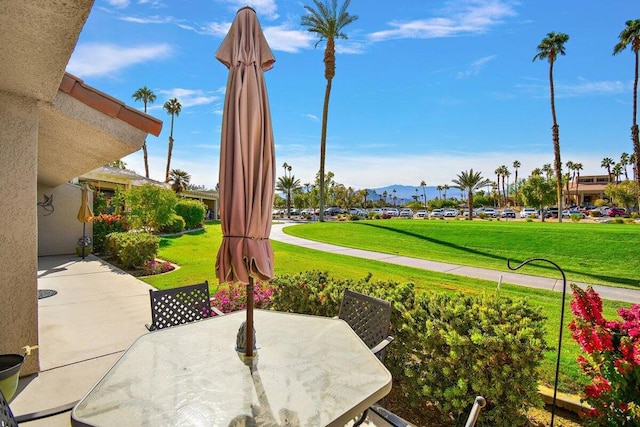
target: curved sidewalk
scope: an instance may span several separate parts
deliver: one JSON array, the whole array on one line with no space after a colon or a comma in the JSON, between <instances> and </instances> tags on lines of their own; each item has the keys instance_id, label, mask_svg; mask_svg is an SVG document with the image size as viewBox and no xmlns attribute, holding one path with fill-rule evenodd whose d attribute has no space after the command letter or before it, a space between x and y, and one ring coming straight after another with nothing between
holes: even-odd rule
<instances>
[{"instance_id":1,"label":"curved sidewalk","mask_svg":"<svg viewBox=\"0 0 640 427\"><path fill-rule=\"evenodd\" d=\"M284 233L283 228L298 224L297 223L273 223L270 238L274 240L293 245L321 251L390 263L410 267L432 271L482 279L498 282L501 276L504 283L562 292L562 278L554 279L509 272L498 271L476 267L471 267L376 252L350 248L298 238ZM591 285L601 298L632 303L640 303L640 290L613 287L598 285ZM590 284L575 282L579 286L584 288ZM571 290L567 288L567 293L570 294Z\"/></svg>"}]
</instances>

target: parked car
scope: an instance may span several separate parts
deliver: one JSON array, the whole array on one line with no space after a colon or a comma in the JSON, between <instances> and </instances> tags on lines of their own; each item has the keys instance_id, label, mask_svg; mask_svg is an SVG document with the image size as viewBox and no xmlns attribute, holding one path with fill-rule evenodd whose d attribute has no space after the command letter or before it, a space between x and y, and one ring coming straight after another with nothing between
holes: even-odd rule
<instances>
[{"instance_id":1,"label":"parked car","mask_svg":"<svg viewBox=\"0 0 640 427\"><path fill-rule=\"evenodd\" d=\"M413 218L414 213L413 212L411 209L407 208L403 209L401 209L399 213L399 217L406 218Z\"/></svg>"},{"instance_id":2,"label":"parked car","mask_svg":"<svg viewBox=\"0 0 640 427\"><path fill-rule=\"evenodd\" d=\"M557 218L559 214L558 208L556 207L551 207L545 209L539 213L541 215L539 216L544 216L544 218Z\"/></svg>"},{"instance_id":3,"label":"parked car","mask_svg":"<svg viewBox=\"0 0 640 427\"><path fill-rule=\"evenodd\" d=\"M467 209L465 209L462 214L462 217L467 218L468 218L469 214L469 210ZM475 210L473 211L472 212L472 217L477 217L477 211Z\"/></svg>"},{"instance_id":4,"label":"parked car","mask_svg":"<svg viewBox=\"0 0 640 427\"><path fill-rule=\"evenodd\" d=\"M627 215L626 210L626 209L618 207L612 207L608 209L607 209L605 213L604 214L610 217L616 217L625 216Z\"/></svg>"},{"instance_id":5,"label":"parked car","mask_svg":"<svg viewBox=\"0 0 640 427\"><path fill-rule=\"evenodd\" d=\"M454 218L458 216L458 211L457 209L447 208L449 209L445 209L443 213L443 217L450 218Z\"/></svg>"},{"instance_id":6,"label":"parked car","mask_svg":"<svg viewBox=\"0 0 640 427\"><path fill-rule=\"evenodd\" d=\"M520 218L533 218L537 217L537 213L535 208L528 207L524 207L520 212Z\"/></svg>"},{"instance_id":7,"label":"parked car","mask_svg":"<svg viewBox=\"0 0 640 427\"><path fill-rule=\"evenodd\" d=\"M516 213L514 210L510 209L504 209L500 215L501 218L516 218Z\"/></svg>"},{"instance_id":8,"label":"parked car","mask_svg":"<svg viewBox=\"0 0 640 427\"><path fill-rule=\"evenodd\" d=\"M482 213L483 213L489 217L493 217L494 218L498 217L498 212L496 209L489 207L485 208L482 208L481 214Z\"/></svg>"},{"instance_id":9,"label":"parked car","mask_svg":"<svg viewBox=\"0 0 640 427\"><path fill-rule=\"evenodd\" d=\"M430 215L430 217L435 218L440 218L444 216L444 211L445 210L437 208L439 209L433 209Z\"/></svg>"},{"instance_id":10,"label":"parked car","mask_svg":"<svg viewBox=\"0 0 640 427\"><path fill-rule=\"evenodd\" d=\"M416 214L416 217L421 218L429 217L427 216L429 215L427 210L418 210Z\"/></svg>"},{"instance_id":11,"label":"parked car","mask_svg":"<svg viewBox=\"0 0 640 427\"><path fill-rule=\"evenodd\" d=\"M363 209L359 208L350 208L348 212L351 215L356 215L360 217L361 218L365 218L367 215L367 211Z\"/></svg>"},{"instance_id":12,"label":"parked car","mask_svg":"<svg viewBox=\"0 0 640 427\"><path fill-rule=\"evenodd\" d=\"M573 215L578 215L582 217L583 219L587 217L588 216L581 211L582 210L576 209L566 209L568 210L563 210L562 215L563 218L569 218Z\"/></svg>"},{"instance_id":13,"label":"parked car","mask_svg":"<svg viewBox=\"0 0 640 427\"><path fill-rule=\"evenodd\" d=\"M385 213L389 213L392 217L398 217L399 215L399 210L396 208L385 208L384 207Z\"/></svg>"},{"instance_id":14,"label":"parked car","mask_svg":"<svg viewBox=\"0 0 640 427\"><path fill-rule=\"evenodd\" d=\"M341 208L337 207L330 207L326 209L325 209L324 213L325 215L334 216L343 213L343 211Z\"/></svg>"}]
</instances>

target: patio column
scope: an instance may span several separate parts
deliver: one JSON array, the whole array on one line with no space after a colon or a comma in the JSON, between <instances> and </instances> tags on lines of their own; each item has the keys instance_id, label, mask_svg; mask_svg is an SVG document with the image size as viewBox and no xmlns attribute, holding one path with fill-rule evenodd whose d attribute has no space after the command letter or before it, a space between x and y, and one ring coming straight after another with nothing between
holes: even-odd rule
<instances>
[{"instance_id":1,"label":"patio column","mask_svg":"<svg viewBox=\"0 0 640 427\"><path fill-rule=\"evenodd\" d=\"M38 344L37 258L37 173L39 108L36 100L18 96L4 92L0 92L0 188L0 282L0 354L11 353L20 353L21 348L28 345L32 346ZM36 350L25 362L21 371L21 375L39 372L39 358Z\"/></svg>"}]
</instances>

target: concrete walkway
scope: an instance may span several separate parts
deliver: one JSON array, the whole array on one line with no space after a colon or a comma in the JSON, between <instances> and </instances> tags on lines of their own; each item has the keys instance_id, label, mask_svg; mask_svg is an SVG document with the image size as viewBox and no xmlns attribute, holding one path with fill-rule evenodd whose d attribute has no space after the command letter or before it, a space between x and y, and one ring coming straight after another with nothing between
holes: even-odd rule
<instances>
[{"instance_id":1,"label":"concrete walkway","mask_svg":"<svg viewBox=\"0 0 640 427\"><path fill-rule=\"evenodd\" d=\"M273 224L270 237L272 240L316 250L395 264L410 267L432 271L482 279L498 282L501 276L504 283L562 292L562 280L558 271L558 279L547 278L516 273L499 271L475 267L471 267L382 253L350 248L303 239L286 234L283 229L288 226L293 226L301 223L293 222ZM640 290L613 287L598 285L591 285L601 298L632 303L640 303ZM576 282L578 286L585 288L589 284ZM571 290L567 285L567 292L570 296Z\"/></svg>"}]
</instances>

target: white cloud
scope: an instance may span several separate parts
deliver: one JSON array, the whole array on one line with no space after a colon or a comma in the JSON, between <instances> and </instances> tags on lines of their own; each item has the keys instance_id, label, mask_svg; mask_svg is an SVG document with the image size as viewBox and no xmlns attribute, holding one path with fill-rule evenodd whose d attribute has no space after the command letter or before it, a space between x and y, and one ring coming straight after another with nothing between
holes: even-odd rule
<instances>
[{"instance_id":1,"label":"white cloud","mask_svg":"<svg viewBox=\"0 0 640 427\"><path fill-rule=\"evenodd\" d=\"M483 68L491 61L496 58L496 54L491 56L488 56L481 58L478 60L473 62L467 70L458 73L457 78L460 79L465 79L474 76L478 75Z\"/></svg>"},{"instance_id":2,"label":"white cloud","mask_svg":"<svg viewBox=\"0 0 640 427\"><path fill-rule=\"evenodd\" d=\"M130 2L129 0L108 0L108 3L112 6L118 8L125 8L129 6Z\"/></svg>"},{"instance_id":3,"label":"white cloud","mask_svg":"<svg viewBox=\"0 0 640 427\"><path fill-rule=\"evenodd\" d=\"M556 98L566 98L596 95L614 95L628 93L632 87L632 82L612 81L590 81L581 78L574 82L570 82L554 80L554 90ZM549 98L549 83L545 80L540 80L539 82L535 81L531 83L523 84L516 86L522 91L533 95L538 98Z\"/></svg>"},{"instance_id":4,"label":"white cloud","mask_svg":"<svg viewBox=\"0 0 640 427\"><path fill-rule=\"evenodd\" d=\"M465 1L450 2L448 8L441 12L449 16L420 19L406 22L393 21L389 23L391 29L379 31L370 34L369 37L373 42L391 39L411 38L424 39L457 36L467 34L477 34L484 33L491 27L502 23L504 18L516 15L511 5L504 1L498 0L469 0Z\"/></svg>"},{"instance_id":5,"label":"white cloud","mask_svg":"<svg viewBox=\"0 0 640 427\"><path fill-rule=\"evenodd\" d=\"M305 114L305 118L306 117L314 121L319 121L319 118L315 115L308 113L309 114Z\"/></svg>"},{"instance_id":6,"label":"white cloud","mask_svg":"<svg viewBox=\"0 0 640 427\"><path fill-rule=\"evenodd\" d=\"M161 90L157 91L159 95L164 95L168 101L168 99L177 98L183 109L194 106L210 104L220 100L220 96L213 93L197 89L197 90L178 88L167 90ZM159 109L163 107L160 105L156 105L148 109Z\"/></svg>"},{"instance_id":7,"label":"white cloud","mask_svg":"<svg viewBox=\"0 0 640 427\"><path fill-rule=\"evenodd\" d=\"M315 38L312 34L305 31L291 29L287 24L264 28L263 31L271 49L275 51L281 51L295 53L301 50L313 47Z\"/></svg>"},{"instance_id":8,"label":"white cloud","mask_svg":"<svg viewBox=\"0 0 640 427\"><path fill-rule=\"evenodd\" d=\"M135 17L129 16L125 16L118 19L128 22L142 24L166 24L175 22L174 18L167 16L163 16L153 15L155 16Z\"/></svg>"},{"instance_id":9,"label":"white cloud","mask_svg":"<svg viewBox=\"0 0 640 427\"><path fill-rule=\"evenodd\" d=\"M155 45L121 46L113 44L92 43L78 44L68 64L67 69L70 73L85 77L110 75L129 67L137 64L166 58L171 55L172 51L171 45L163 44Z\"/></svg>"}]
</instances>

